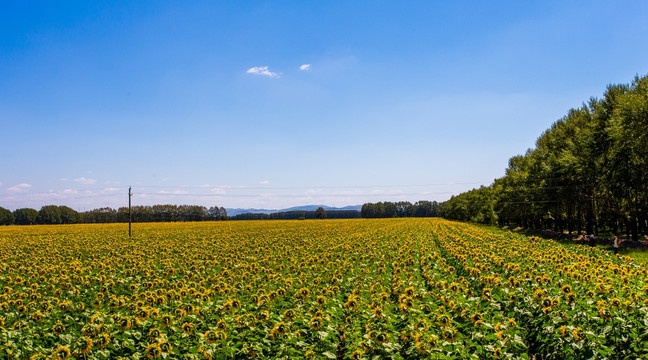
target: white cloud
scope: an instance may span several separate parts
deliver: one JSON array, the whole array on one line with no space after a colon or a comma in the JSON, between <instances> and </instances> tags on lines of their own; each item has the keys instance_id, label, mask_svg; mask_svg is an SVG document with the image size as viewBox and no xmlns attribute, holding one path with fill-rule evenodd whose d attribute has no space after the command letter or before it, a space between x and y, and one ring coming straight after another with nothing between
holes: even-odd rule
<instances>
[{"instance_id":1,"label":"white cloud","mask_svg":"<svg viewBox=\"0 0 648 360\"><path fill-rule=\"evenodd\" d=\"M304 64L300 66L299 69L303 71L307 71L311 69L311 64Z\"/></svg>"},{"instance_id":2,"label":"white cloud","mask_svg":"<svg viewBox=\"0 0 648 360\"><path fill-rule=\"evenodd\" d=\"M73 181L84 185L93 184L97 182L97 180L95 179L94 179L82 177L78 178L73 180Z\"/></svg>"},{"instance_id":3,"label":"white cloud","mask_svg":"<svg viewBox=\"0 0 648 360\"><path fill-rule=\"evenodd\" d=\"M268 66L261 66L259 67L253 67L247 70L248 75L249 74L260 75L272 77L279 77L279 74L271 71L269 70Z\"/></svg>"},{"instance_id":4,"label":"white cloud","mask_svg":"<svg viewBox=\"0 0 648 360\"><path fill-rule=\"evenodd\" d=\"M259 183L259 184L264 185L268 184L271 182L268 180L264 180L260 182Z\"/></svg>"},{"instance_id":5,"label":"white cloud","mask_svg":"<svg viewBox=\"0 0 648 360\"><path fill-rule=\"evenodd\" d=\"M7 189L7 191L16 193L19 192L24 192L33 186L30 184L22 183L11 187Z\"/></svg>"}]
</instances>

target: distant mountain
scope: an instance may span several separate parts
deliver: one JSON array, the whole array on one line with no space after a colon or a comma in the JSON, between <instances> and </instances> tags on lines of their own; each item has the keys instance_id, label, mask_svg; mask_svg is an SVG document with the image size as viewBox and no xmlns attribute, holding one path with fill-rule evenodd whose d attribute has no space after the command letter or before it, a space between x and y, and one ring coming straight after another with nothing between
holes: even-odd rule
<instances>
[{"instance_id":1,"label":"distant mountain","mask_svg":"<svg viewBox=\"0 0 648 360\"><path fill-rule=\"evenodd\" d=\"M226 208L227 214L229 216L235 216L240 214L249 213L263 213L267 214L279 212L296 211L315 211L319 207L321 207L328 211L331 210L355 210L360 211L363 205L357 205L342 207L332 207L324 205L306 205L304 206L299 206L282 209L266 209L246 208L248 209L240 208Z\"/></svg>"}]
</instances>

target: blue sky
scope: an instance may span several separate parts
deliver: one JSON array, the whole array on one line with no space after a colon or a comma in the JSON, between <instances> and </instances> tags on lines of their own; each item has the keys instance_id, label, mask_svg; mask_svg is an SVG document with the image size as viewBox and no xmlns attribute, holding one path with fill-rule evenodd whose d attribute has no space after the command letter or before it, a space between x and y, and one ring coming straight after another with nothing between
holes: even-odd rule
<instances>
[{"instance_id":1,"label":"blue sky","mask_svg":"<svg viewBox=\"0 0 648 360\"><path fill-rule=\"evenodd\" d=\"M609 83L629 83L635 75L648 74L648 3L640 1L393 1L322 1L318 2L270 1L97 2L29 1L0 4L0 142L4 155L0 157L0 206L11 209L58 204L81 210L127 205L126 189L132 184L135 204L178 203L212 206L280 208L304 204L351 205L384 200L441 200L504 175L509 157L526 152L545 128L592 96L599 98Z\"/></svg>"}]
</instances>

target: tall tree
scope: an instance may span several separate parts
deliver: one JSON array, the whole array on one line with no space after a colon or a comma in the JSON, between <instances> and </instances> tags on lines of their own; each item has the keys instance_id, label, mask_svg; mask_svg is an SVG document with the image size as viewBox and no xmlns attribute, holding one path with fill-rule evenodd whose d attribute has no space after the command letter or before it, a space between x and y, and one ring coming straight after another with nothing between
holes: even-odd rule
<instances>
[{"instance_id":1,"label":"tall tree","mask_svg":"<svg viewBox=\"0 0 648 360\"><path fill-rule=\"evenodd\" d=\"M37 210L29 208L22 208L14 211L15 224L20 225L31 225L36 224L36 220L39 212Z\"/></svg>"},{"instance_id":2,"label":"tall tree","mask_svg":"<svg viewBox=\"0 0 648 360\"><path fill-rule=\"evenodd\" d=\"M10 225L14 224L14 215L10 210L0 207L0 225Z\"/></svg>"},{"instance_id":3,"label":"tall tree","mask_svg":"<svg viewBox=\"0 0 648 360\"><path fill-rule=\"evenodd\" d=\"M318 219L325 219L327 215L325 209L322 207L318 207L315 211L315 217Z\"/></svg>"},{"instance_id":4,"label":"tall tree","mask_svg":"<svg viewBox=\"0 0 648 360\"><path fill-rule=\"evenodd\" d=\"M49 205L47 206L43 206L39 212L36 220L38 224L61 224L62 219L61 218L61 211L59 207L55 205Z\"/></svg>"}]
</instances>

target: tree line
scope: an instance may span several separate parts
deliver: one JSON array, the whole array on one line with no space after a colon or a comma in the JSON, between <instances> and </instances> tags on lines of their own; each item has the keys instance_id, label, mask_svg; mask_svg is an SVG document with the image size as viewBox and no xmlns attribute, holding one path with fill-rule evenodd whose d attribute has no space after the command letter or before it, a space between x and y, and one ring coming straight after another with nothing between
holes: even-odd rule
<instances>
[{"instance_id":1,"label":"tree line","mask_svg":"<svg viewBox=\"0 0 648 360\"><path fill-rule=\"evenodd\" d=\"M629 84L609 85L601 99L591 98L580 107L570 109L566 115L556 122L537 139L535 146L523 155L514 156L510 159L504 176L495 180L491 185L478 188L453 197L440 205L440 212L444 217L467 221L548 229L559 231L597 233L604 231L629 234L636 240L639 234L648 232L648 76L637 77Z\"/></svg>"},{"instance_id":2,"label":"tree line","mask_svg":"<svg viewBox=\"0 0 648 360\"><path fill-rule=\"evenodd\" d=\"M299 210L293 211L277 212L268 214L262 213L245 213L230 217L229 220L285 220L308 219L322 219L326 218L331 219L345 219L360 218L361 216L359 211L355 210L325 210L321 207L314 211L305 211Z\"/></svg>"},{"instance_id":3,"label":"tree line","mask_svg":"<svg viewBox=\"0 0 648 360\"><path fill-rule=\"evenodd\" d=\"M129 222L129 212L127 207L121 207L117 209L106 207L83 212L78 212L66 206L47 205L38 210L27 208L18 209L12 212L0 207L0 225L64 224L87 223L110 223ZM131 208L132 222L166 222L189 221L211 221L227 219L227 213L225 208L216 206L208 208L203 206L191 205L155 205L151 206L135 206Z\"/></svg>"},{"instance_id":4,"label":"tree line","mask_svg":"<svg viewBox=\"0 0 648 360\"><path fill-rule=\"evenodd\" d=\"M406 201L401 201L399 202L389 202L367 203L363 204L360 214L364 218L382 218L405 217L434 217L438 216L439 203L435 201L419 201L414 204Z\"/></svg>"}]
</instances>

